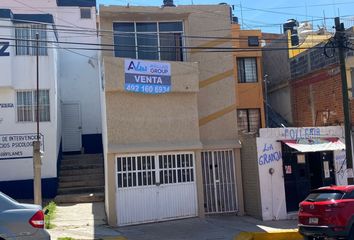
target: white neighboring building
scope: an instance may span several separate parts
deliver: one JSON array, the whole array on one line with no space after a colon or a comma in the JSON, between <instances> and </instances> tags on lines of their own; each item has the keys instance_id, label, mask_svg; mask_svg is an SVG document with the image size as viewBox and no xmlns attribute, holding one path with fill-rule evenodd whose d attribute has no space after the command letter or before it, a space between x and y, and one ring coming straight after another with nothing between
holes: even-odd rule
<instances>
[{"instance_id":1,"label":"white neighboring building","mask_svg":"<svg viewBox=\"0 0 354 240\"><path fill-rule=\"evenodd\" d=\"M0 68L1 72L0 85L0 190L19 198L29 198L33 192L33 165L32 156L33 152L32 143L36 137L36 90L36 53L35 42L25 41L13 41L17 37L34 36L38 32L41 40L57 41L56 32L53 27L54 21L53 16L49 14L14 14L8 9L0 9L0 30L2 38L0 42ZM57 182L57 160L61 153L60 146L60 115L58 87L58 54L56 49L47 47L45 43L41 43L39 51L40 103L40 130L42 146L44 153L42 160L42 181L44 197L51 197L56 194ZM28 21L37 21L43 24L28 24Z\"/></svg>"},{"instance_id":2,"label":"white neighboring building","mask_svg":"<svg viewBox=\"0 0 354 240\"><path fill-rule=\"evenodd\" d=\"M41 66L41 75L40 79L41 89L47 83L54 84L55 90L50 90L50 123L41 123L41 131L44 135L45 151L43 170L43 177L52 179L50 191L47 191L44 183L43 195L55 196L57 189L58 170L60 166L61 153L102 153L101 110L100 111L98 55L98 51L86 49L91 48L97 49L98 38L96 20L96 0L38 0L24 1L2 0L0 4L0 20L1 32L8 32L1 35L16 37L14 27L8 28L6 24L14 24L6 14L10 9L12 16L29 16L26 23L30 25L43 22L43 18L39 18L35 16L52 16L56 34L52 36L53 31L47 31L47 40L56 42L48 42L48 57L40 57L46 59L51 59L49 53L57 52L52 62L45 61L48 66ZM17 88L24 89L34 89L31 83L35 84L35 58L17 56L14 46L16 41L11 41L10 46L7 50L11 56L0 57L2 76L9 76L0 80L0 103L4 103L0 109L0 134L13 134L34 133L36 129L34 124L21 124L17 122L16 109L18 105L15 98ZM20 183L24 190L17 189L12 196L17 197L31 197L32 162L29 157L27 160L21 159L16 159L0 161L0 190L8 192ZM28 66L21 62L22 57L28 61ZM52 144L56 146L51 148L46 145ZM9 41L0 38L0 42ZM33 80L27 79L33 75ZM23 195L17 196L21 191ZM13 85L17 83L24 85ZM59 100L54 102L54 98Z\"/></svg>"},{"instance_id":3,"label":"white neighboring building","mask_svg":"<svg viewBox=\"0 0 354 240\"><path fill-rule=\"evenodd\" d=\"M58 49L59 69L59 88L63 115L62 146L64 152L102 153L102 141L100 99L99 91L100 87L99 80L98 57L98 51L90 50L81 50L77 48L90 48L97 49L98 40L96 14L96 0L37 0L25 1L1 0L0 7L10 9L15 13L48 13L53 15L58 35L59 44L62 49ZM94 45L81 45L85 43Z\"/></svg>"}]
</instances>

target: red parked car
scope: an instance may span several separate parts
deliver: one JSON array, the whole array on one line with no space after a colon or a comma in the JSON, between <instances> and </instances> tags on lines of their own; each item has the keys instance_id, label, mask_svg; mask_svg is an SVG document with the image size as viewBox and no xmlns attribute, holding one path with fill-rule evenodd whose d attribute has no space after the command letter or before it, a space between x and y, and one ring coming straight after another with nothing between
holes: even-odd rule
<instances>
[{"instance_id":1,"label":"red parked car","mask_svg":"<svg viewBox=\"0 0 354 240\"><path fill-rule=\"evenodd\" d=\"M349 186L336 186L324 187L311 191L307 198L299 204L299 232L303 235L305 240L322 239L328 238L337 239L345 239L354 240L354 185Z\"/></svg>"}]
</instances>

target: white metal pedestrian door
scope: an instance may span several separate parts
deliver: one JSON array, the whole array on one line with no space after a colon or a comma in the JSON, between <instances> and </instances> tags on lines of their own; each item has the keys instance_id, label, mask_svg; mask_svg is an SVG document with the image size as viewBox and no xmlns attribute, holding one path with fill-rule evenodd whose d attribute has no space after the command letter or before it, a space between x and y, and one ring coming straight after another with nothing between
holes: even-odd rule
<instances>
[{"instance_id":1,"label":"white metal pedestrian door","mask_svg":"<svg viewBox=\"0 0 354 240\"><path fill-rule=\"evenodd\" d=\"M62 130L63 148L63 152L81 151L82 143L82 134L81 119L80 104L78 103L63 103L62 106Z\"/></svg>"},{"instance_id":2,"label":"white metal pedestrian door","mask_svg":"<svg viewBox=\"0 0 354 240\"><path fill-rule=\"evenodd\" d=\"M204 193L204 205L206 214L232 213L237 211L237 199L235 179L234 157L233 150L217 150L215 151L208 151L202 152L201 160L202 160L203 181Z\"/></svg>"},{"instance_id":3,"label":"white metal pedestrian door","mask_svg":"<svg viewBox=\"0 0 354 240\"><path fill-rule=\"evenodd\" d=\"M194 154L192 153L175 153L140 155L126 155L117 157L117 192L116 196L117 204L117 216L118 226L168 220L172 219L192 217L197 216L197 199L194 164Z\"/></svg>"}]
</instances>

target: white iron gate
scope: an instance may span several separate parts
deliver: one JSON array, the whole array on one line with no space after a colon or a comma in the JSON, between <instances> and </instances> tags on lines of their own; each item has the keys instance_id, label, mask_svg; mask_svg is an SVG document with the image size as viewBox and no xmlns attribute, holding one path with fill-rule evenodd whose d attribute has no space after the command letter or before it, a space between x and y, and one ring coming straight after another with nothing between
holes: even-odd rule
<instances>
[{"instance_id":1,"label":"white iron gate","mask_svg":"<svg viewBox=\"0 0 354 240\"><path fill-rule=\"evenodd\" d=\"M206 151L202 152L201 158L202 162L203 180L204 194L204 206L206 214L231 213L237 211L236 185L235 178L234 157L233 150L217 150L215 151Z\"/></svg>"},{"instance_id":2,"label":"white iron gate","mask_svg":"<svg viewBox=\"0 0 354 240\"><path fill-rule=\"evenodd\" d=\"M180 218L192 217L197 215L197 204L194 162L194 155L191 151L190 153L175 153L153 154L129 155L117 156L117 192L116 196L117 204L117 216L118 226L166 220Z\"/></svg>"}]
</instances>

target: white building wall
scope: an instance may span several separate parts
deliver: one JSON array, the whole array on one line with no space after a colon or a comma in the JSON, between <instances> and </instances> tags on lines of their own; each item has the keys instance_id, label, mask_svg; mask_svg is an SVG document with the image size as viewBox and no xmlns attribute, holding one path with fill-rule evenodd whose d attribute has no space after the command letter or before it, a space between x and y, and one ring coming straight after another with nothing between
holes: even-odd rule
<instances>
[{"instance_id":1,"label":"white building wall","mask_svg":"<svg viewBox=\"0 0 354 240\"><path fill-rule=\"evenodd\" d=\"M15 52L15 47L9 47L10 56L4 56L0 57L0 67L2 74L0 80L0 143L0 178L0 182L6 181L25 180L33 179L33 161L31 157L33 152L32 146L17 148L13 147L10 137L19 134L22 136L36 133L36 122L17 122L16 97L16 90L36 90L36 56L17 56ZM58 107L59 99L57 85L58 84L57 59L57 50L48 48L48 56L39 56L39 89L49 89L50 105L50 122L40 122L40 132L44 137L44 144L42 149L44 153L42 160L42 179L56 179L57 175L57 169L56 165L59 152L60 138L56 128L60 122L58 118ZM9 19L0 21L0 25L7 21L9 28L0 28L0 35L6 34L10 38L14 37L14 31L12 27L12 23ZM6 154L14 151L21 152L17 159L6 159L14 157L6 157L2 154ZM48 31L48 40L55 41L55 37L53 31ZM33 141L19 141L23 143L28 143Z\"/></svg>"},{"instance_id":2,"label":"white building wall","mask_svg":"<svg viewBox=\"0 0 354 240\"><path fill-rule=\"evenodd\" d=\"M60 44L59 55L59 81L61 102L80 102L81 112L83 138L87 135L95 135L94 141L101 140L101 113L99 87L98 51L91 50L65 49L70 47L77 48L92 48L97 49L97 46L93 46L74 44ZM32 0L24 4L19 1L7 0L0 1L0 8L9 8L15 13L48 13L53 15L58 31L59 41L64 42L87 43L98 44L98 39L96 28L96 8L91 8L91 19L80 19L80 7L58 7L55 0ZM90 151L86 146L85 150Z\"/></svg>"},{"instance_id":3,"label":"white building wall","mask_svg":"<svg viewBox=\"0 0 354 240\"><path fill-rule=\"evenodd\" d=\"M344 142L344 131L342 127L338 126L339 127L322 127L300 128L274 128L260 129L260 136L257 140L258 166L262 208L262 216L263 220L276 220L287 219L288 215L286 207L285 188L284 181L282 153L280 140L289 140L301 138L322 137L320 138L331 137L337 137ZM344 165L345 151L334 151L334 163L336 172L335 176L337 184L343 185L347 185L347 175L345 162ZM271 161L263 161L266 155L268 159L271 155Z\"/></svg>"}]
</instances>

